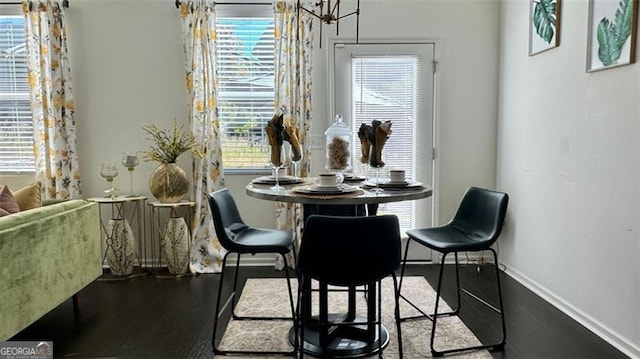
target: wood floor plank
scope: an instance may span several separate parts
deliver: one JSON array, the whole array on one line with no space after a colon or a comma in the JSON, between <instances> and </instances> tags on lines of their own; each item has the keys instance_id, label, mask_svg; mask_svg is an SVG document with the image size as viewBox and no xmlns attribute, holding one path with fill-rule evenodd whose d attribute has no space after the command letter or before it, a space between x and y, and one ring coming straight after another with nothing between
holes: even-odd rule
<instances>
[{"instance_id":1,"label":"wood floor plank","mask_svg":"<svg viewBox=\"0 0 640 359\"><path fill-rule=\"evenodd\" d=\"M209 274L175 279L159 279L151 275L133 278L126 281L103 282L95 281L79 293L80 309L74 314L71 298L10 340L52 340L55 358L212 358L211 341L214 301L220 275ZM627 358L623 354L502 272L505 310L508 331L505 351L492 353L495 358ZM496 337L499 324L484 307L463 296L461 318L478 338L488 340ZM460 276L463 286L479 294L496 297L493 285L495 274L488 266L483 266L478 273L475 265L461 266ZM423 275L434 288L440 266L431 264L408 265L406 275ZM282 273L267 267L248 267L241 270L240 277L242 283L248 278L281 277ZM447 267L442 297L450 304L455 303L454 269ZM224 290L230 291L230 283Z\"/></svg>"}]
</instances>

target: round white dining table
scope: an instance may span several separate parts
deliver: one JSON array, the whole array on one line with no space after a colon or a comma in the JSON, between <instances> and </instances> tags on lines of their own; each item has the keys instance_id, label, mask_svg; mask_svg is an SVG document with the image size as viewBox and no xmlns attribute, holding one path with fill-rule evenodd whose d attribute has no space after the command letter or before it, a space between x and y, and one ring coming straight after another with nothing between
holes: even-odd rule
<instances>
[{"instance_id":1,"label":"round white dining table","mask_svg":"<svg viewBox=\"0 0 640 359\"><path fill-rule=\"evenodd\" d=\"M352 193L334 194L324 194L320 193L316 194L299 193L294 189L298 186L308 186L317 182L315 178L304 179L303 183L288 185L282 185L283 190L277 191L272 190L270 185L249 183L246 187L246 194L251 197L270 201L319 205L372 205L393 202L405 201L426 198L432 195L432 187L426 185L403 188L384 188L384 192L380 193L376 193L370 188L363 187L359 190ZM360 186L359 182L345 184L353 186Z\"/></svg>"}]
</instances>

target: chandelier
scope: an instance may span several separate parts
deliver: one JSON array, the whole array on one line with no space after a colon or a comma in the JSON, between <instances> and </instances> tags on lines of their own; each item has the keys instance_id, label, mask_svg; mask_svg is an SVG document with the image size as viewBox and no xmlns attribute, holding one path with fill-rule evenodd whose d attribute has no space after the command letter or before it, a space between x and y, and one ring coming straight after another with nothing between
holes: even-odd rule
<instances>
[{"instance_id":1,"label":"chandelier","mask_svg":"<svg viewBox=\"0 0 640 359\"><path fill-rule=\"evenodd\" d=\"M339 20L352 15L356 15L356 43L358 43L359 35L359 20L360 10L359 8L360 0L357 0L357 6L355 11L341 15L340 10L341 0L334 0L333 5L331 0L318 0L314 5L319 8L319 14L314 10L307 9L302 5L300 0L297 0L297 7L298 11L302 10L310 14L314 17L320 20L320 46L321 48L322 28L323 23L329 25L336 23L336 36L339 36Z\"/></svg>"}]
</instances>

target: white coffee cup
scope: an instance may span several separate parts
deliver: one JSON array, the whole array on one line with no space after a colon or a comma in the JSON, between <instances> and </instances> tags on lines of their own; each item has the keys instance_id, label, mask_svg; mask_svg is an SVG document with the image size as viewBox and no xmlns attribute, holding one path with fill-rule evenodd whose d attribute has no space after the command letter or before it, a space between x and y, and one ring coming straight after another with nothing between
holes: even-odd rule
<instances>
[{"instance_id":1,"label":"white coffee cup","mask_svg":"<svg viewBox=\"0 0 640 359\"><path fill-rule=\"evenodd\" d=\"M391 183L392 182L405 182L406 178L406 174L405 170L390 170L389 174Z\"/></svg>"},{"instance_id":2,"label":"white coffee cup","mask_svg":"<svg viewBox=\"0 0 640 359\"><path fill-rule=\"evenodd\" d=\"M336 186L337 182L336 181L336 174L334 173L320 173L318 176L318 185L322 187L332 187Z\"/></svg>"}]
</instances>

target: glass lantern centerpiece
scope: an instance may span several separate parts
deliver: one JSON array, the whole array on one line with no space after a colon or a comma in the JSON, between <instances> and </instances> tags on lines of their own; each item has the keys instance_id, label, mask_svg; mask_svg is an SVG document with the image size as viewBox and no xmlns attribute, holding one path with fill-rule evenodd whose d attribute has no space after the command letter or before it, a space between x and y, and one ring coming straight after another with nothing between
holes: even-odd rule
<instances>
[{"instance_id":1,"label":"glass lantern centerpiece","mask_svg":"<svg viewBox=\"0 0 640 359\"><path fill-rule=\"evenodd\" d=\"M352 168L351 157L351 143L352 133L348 126L344 123L342 115L337 114L333 123L325 132L326 144L326 165L325 167L328 171L336 173L337 183L342 183L344 179L344 172L349 170Z\"/></svg>"}]
</instances>

